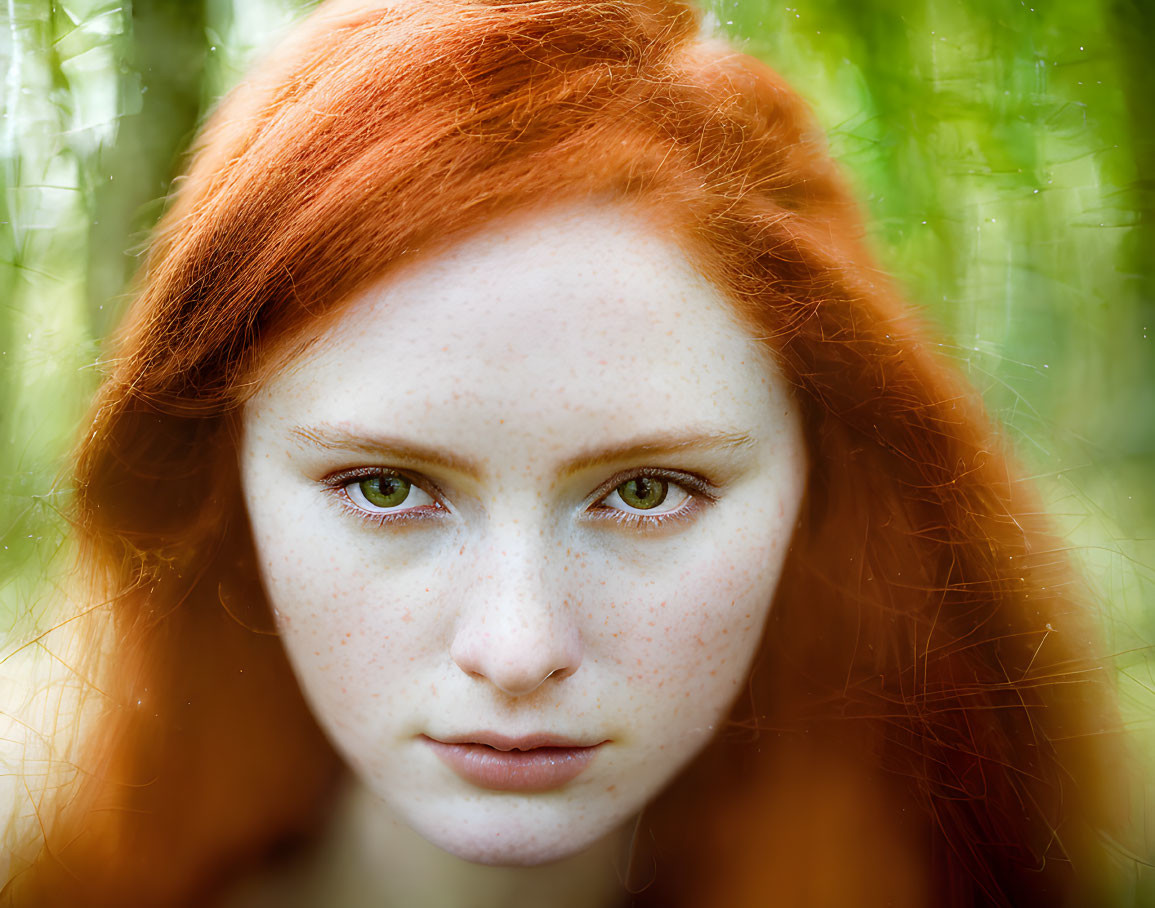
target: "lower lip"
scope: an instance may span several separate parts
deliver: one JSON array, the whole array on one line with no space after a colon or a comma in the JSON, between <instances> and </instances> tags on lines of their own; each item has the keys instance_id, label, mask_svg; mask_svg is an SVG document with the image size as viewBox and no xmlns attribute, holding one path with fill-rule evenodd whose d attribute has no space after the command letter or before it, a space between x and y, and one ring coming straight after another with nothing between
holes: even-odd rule
<instances>
[{"instance_id":1,"label":"lower lip","mask_svg":"<svg viewBox=\"0 0 1155 908\"><path fill-rule=\"evenodd\" d=\"M547 791L561 787L579 775L591 762L599 745L588 747L544 747L523 751L500 751L483 744L449 744L426 738L426 742L446 765L466 781L485 789L500 791Z\"/></svg>"}]
</instances>

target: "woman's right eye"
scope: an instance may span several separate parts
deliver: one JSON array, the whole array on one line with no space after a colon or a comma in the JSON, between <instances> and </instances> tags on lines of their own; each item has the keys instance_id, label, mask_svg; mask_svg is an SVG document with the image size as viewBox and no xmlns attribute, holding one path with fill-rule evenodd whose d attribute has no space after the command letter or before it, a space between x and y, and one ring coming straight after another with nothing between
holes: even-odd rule
<instances>
[{"instance_id":1,"label":"woman's right eye","mask_svg":"<svg viewBox=\"0 0 1155 908\"><path fill-rule=\"evenodd\" d=\"M442 510L442 506L426 491L402 474L383 469L370 473L365 473L338 480L337 485L339 490L350 505L370 517L376 518L416 516L427 516L432 512Z\"/></svg>"}]
</instances>

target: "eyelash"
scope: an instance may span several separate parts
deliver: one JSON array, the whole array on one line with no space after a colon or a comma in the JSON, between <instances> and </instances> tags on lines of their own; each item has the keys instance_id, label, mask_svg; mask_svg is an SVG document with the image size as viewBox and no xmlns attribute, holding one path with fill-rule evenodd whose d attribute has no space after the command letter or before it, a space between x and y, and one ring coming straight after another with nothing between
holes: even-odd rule
<instances>
[{"instance_id":1,"label":"eyelash","mask_svg":"<svg viewBox=\"0 0 1155 908\"><path fill-rule=\"evenodd\" d=\"M643 530L684 522L692 518L705 506L718 499L716 486L704 478L691 473L654 468L628 470L616 475L603 484L593 495L586 513L597 514L597 519L610 520L619 526ZM358 518L376 526L383 526L396 523L441 519L448 511L444 504L442 491L433 483L398 470L375 467L343 470L321 480L335 496L342 507ZM368 511L351 500L347 490L352 483L379 476L400 476L433 498L437 508L426 505L414 508L376 512ZM678 486L687 494L687 502L675 510L653 515L606 506L599 503L628 481L641 477L655 477Z\"/></svg>"}]
</instances>

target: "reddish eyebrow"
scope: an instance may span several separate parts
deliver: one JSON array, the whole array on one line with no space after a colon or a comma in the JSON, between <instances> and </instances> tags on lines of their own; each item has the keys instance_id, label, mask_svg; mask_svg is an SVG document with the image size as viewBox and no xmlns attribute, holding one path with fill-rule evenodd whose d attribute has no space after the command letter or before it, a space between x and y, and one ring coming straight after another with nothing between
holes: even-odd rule
<instances>
[{"instance_id":1,"label":"reddish eyebrow","mask_svg":"<svg viewBox=\"0 0 1155 908\"><path fill-rule=\"evenodd\" d=\"M439 448L399 438L367 432L351 431L328 425L314 427L294 427L289 434L312 447L334 450L352 451L378 457L384 456L414 463L431 464L479 480L482 471L479 465L471 460ZM753 446L754 440L748 435L736 432L674 432L613 446L602 446L577 455L563 464L560 474L568 475L609 463L632 461L693 450L733 450Z\"/></svg>"},{"instance_id":2,"label":"reddish eyebrow","mask_svg":"<svg viewBox=\"0 0 1155 908\"><path fill-rule=\"evenodd\" d=\"M651 457L678 453L691 450L733 450L752 446L755 442L748 434L732 432L710 432L706 433L672 433L618 446L600 448L578 456L567 462L563 468L563 474L570 474L605 464L632 460L636 461Z\"/></svg>"},{"instance_id":3,"label":"reddish eyebrow","mask_svg":"<svg viewBox=\"0 0 1155 908\"><path fill-rule=\"evenodd\" d=\"M407 461L435 465L476 479L480 478L481 470L474 462L435 447L393 437L370 433L352 432L327 425L310 428L296 426L291 431L291 435L315 447L334 450L353 451L373 456L389 455Z\"/></svg>"}]
</instances>

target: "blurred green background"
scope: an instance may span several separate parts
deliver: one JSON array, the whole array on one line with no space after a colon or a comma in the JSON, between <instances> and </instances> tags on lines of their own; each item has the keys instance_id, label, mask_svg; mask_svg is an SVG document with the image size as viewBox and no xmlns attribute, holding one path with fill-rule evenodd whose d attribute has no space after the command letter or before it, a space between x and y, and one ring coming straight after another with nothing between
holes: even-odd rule
<instances>
[{"instance_id":1,"label":"blurred green background","mask_svg":"<svg viewBox=\"0 0 1155 908\"><path fill-rule=\"evenodd\" d=\"M780 71L809 99L866 207L877 256L941 333L945 349L980 387L1031 472L1091 585L1138 752L1155 767L1155 356L1155 90L1155 4L1144 0L816 0L793 8L771 0L715 0L706 6L718 26ZM0 628L11 628L0 658L50 618L51 563L65 536L59 513L69 482L57 472L99 376L101 343L125 305L125 289L195 128L218 96L240 77L248 59L313 4L289 0L8 0L0 14L0 64L3 71L0 176ZM1155 904L1152 875L1136 871L1135 904Z\"/></svg>"}]
</instances>

